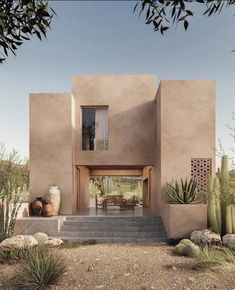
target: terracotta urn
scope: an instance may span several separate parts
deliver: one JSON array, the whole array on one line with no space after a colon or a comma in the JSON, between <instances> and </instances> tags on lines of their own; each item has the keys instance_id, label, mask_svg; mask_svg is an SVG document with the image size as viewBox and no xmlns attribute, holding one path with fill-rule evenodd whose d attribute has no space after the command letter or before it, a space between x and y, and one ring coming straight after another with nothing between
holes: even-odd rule
<instances>
[{"instance_id":1,"label":"terracotta urn","mask_svg":"<svg viewBox=\"0 0 235 290\"><path fill-rule=\"evenodd\" d=\"M53 185L51 185L49 189L49 198L52 204L53 208L53 215L58 215L59 213L60 204L61 200L61 193L58 187L59 186Z\"/></svg>"},{"instance_id":2,"label":"terracotta urn","mask_svg":"<svg viewBox=\"0 0 235 290\"><path fill-rule=\"evenodd\" d=\"M41 197L37 197L39 198L35 198L37 199L31 203L31 207L33 215L39 216L40 214L41 216L43 204L43 198Z\"/></svg>"},{"instance_id":3,"label":"terracotta urn","mask_svg":"<svg viewBox=\"0 0 235 290\"><path fill-rule=\"evenodd\" d=\"M43 205L42 210L43 216L48 217L54 216L53 215L54 211L53 210L53 206L51 202L49 201L48 201Z\"/></svg>"}]
</instances>

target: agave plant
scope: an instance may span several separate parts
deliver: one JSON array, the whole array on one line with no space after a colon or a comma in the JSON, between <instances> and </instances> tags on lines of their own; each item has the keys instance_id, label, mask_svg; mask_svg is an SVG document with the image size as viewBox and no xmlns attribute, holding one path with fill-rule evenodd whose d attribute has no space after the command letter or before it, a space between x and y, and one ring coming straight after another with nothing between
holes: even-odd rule
<instances>
[{"instance_id":1,"label":"agave plant","mask_svg":"<svg viewBox=\"0 0 235 290\"><path fill-rule=\"evenodd\" d=\"M197 182L195 178L191 178L188 183L188 181L186 177L185 182L181 177L180 185L177 180L175 182L171 184L167 183L166 188L166 192L171 200L172 203L186 204L193 203L198 203L202 201L203 200L196 200L197 190Z\"/></svg>"}]
</instances>

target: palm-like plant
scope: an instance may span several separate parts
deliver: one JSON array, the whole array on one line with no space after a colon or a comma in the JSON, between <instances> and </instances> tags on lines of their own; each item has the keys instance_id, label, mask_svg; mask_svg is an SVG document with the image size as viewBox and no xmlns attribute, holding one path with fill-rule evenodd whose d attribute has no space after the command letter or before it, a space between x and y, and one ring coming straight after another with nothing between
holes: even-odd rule
<instances>
[{"instance_id":1,"label":"palm-like plant","mask_svg":"<svg viewBox=\"0 0 235 290\"><path fill-rule=\"evenodd\" d=\"M197 203L201 202L203 200L198 200L196 199L197 191L197 182L195 178L191 178L188 183L188 181L186 177L185 182L181 177L180 185L178 181L175 181L173 184L167 183L166 188L166 192L168 195L172 203L184 204Z\"/></svg>"}]
</instances>

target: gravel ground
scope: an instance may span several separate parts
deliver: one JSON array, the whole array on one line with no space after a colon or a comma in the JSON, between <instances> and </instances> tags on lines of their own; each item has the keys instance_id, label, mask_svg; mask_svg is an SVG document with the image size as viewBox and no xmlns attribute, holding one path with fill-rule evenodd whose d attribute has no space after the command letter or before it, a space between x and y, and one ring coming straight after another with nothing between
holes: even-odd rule
<instances>
[{"instance_id":1,"label":"gravel ground","mask_svg":"<svg viewBox=\"0 0 235 290\"><path fill-rule=\"evenodd\" d=\"M61 249L55 250L64 256L68 263L68 271L59 285L50 288L54 290L77 290L81 289L88 290L98 289L107 290L149 290L153 289L160 290L165 290L172 289L176 290L213 289L230 290L235 289L235 277L230 271L210 273L200 272L193 270L194 260L190 258L178 257L171 252L173 248L165 244L147 245L137 245L129 244L123 245L109 244L103 245L98 244L81 246L75 248ZM0 281L1 285L0 289L7 289L9 278L13 276L16 269L20 267L19 263L11 265L0 265Z\"/></svg>"}]
</instances>

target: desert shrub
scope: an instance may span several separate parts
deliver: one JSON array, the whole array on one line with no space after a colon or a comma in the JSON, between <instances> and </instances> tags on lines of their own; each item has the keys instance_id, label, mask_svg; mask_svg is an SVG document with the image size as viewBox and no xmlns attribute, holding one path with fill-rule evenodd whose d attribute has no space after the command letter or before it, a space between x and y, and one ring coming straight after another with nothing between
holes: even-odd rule
<instances>
[{"instance_id":1,"label":"desert shrub","mask_svg":"<svg viewBox=\"0 0 235 290\"><path fill-rule=\"evenodd\" d=\"M235 252L232 250L226 247L216 247L217 249L223 253L225 261L231 264L235 265Z\"/></svg>"},{"instance_id":2,"label":"desert shrub","mask_svg":"<svg viewBox=\"0 0 235 290\"><path fill-rule=\"evenodd\" d=\"M49 238L47 234L42 232L38 232L33 235L34 237L40 245L44 245Z\"/></svg>"},{"instance_id":3,"label":"desert shrub","mask_svg":"<svg viewBox=\"0 0 235 290\"><path fill-rule=\"evenodd\" d=\"M66 248L75 248L86 245L92 245L96 244L96 240L86 240L82 242L80 242L64 241L59 247L63 249Z\"/></svg>"},{"instance_id":4,"label":"desert shrub","mask_svg":"<svg viewBox=\"0 0 235 290\"><path fill-rule=\"evenodd\" d=\"M28 248L24 248L26 249L14 249L6 251L0 249L0 263L5 263L23 260L25 261L29 259L31 255L32 249Z\"/></svg>"},{"instance_id":5,"label":"desert shrub","mask_svg":"<svg viewBox=\"0 0 235 290\"><path fill-rule=\"evenodd\" d=\"M22 160L20 158L19 154L15 151L8 153L3 145L0 143L0 200L0 241L10 237L13 234L17 215L22 201L21 196L22 192L27 191L29 184L29 173L28 169L27 164L23 164Z\"/></svg>"},{"instance_id":6,"label":"desert shrub","mask_svg":"<svg viewBox=\"0 0 235 290\"><path fill-rule=\"evenodd\" d=\"M23 265L22 269L17 273L14 279L14 283L13 284L15 289L34 290L41 289L48 286L57 284L65 273L66 271L66 266L65 262L62 257L56 254L45 247L40 246L37 247L31 252L30 257Z\"/></svg>"},{"instance_id":7,"label":"desert shrub","mask_svg":"<svg viewBox=\"0 0 235 290\"><path fill-rule=\"evenodd\" d=\"M213 268L225 265L227 262L225 253L220 249L217 248L219 247L212 247L206 246L201 248L196 258L196 263L195 268L204 270Z\"/></svg>"}]
</instances>

